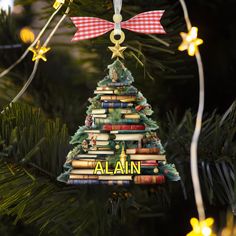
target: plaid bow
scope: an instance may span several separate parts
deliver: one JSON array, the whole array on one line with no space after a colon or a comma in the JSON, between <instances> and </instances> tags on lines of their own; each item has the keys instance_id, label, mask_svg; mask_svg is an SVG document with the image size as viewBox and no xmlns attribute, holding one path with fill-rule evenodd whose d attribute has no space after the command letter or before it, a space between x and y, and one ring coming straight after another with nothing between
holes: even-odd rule
<instances>
[{"instance_id":1,"label":"plaid bow","mask_svg":"<svg viewBox=\"0 0 236 236\"><path fill-rule=\"evenodd\" d=\"M124 22L121 22L121 28L140 33L149 34L164 34L166 33L161 24L160 21L165 10L160 10L158 11L152 11L141 13ZM78 29L78 30L71 41L76 41L94 38L102 35L108 32L114 28L114 23L99 18L91 17L71 17L71 19L75 25Z\"/></svg>"}]
</instances>

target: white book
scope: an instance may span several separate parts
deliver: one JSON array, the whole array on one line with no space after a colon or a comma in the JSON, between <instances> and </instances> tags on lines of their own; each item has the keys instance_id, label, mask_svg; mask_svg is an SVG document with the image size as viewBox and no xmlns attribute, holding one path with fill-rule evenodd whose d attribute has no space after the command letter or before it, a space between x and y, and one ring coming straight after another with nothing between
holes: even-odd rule
<instances>
[{"instance_id":1,"label":"white book","mask_svg":"<svg viewBox=\"0 0 236 236\"><path fill-rule=\"evenodd\" d=\"M109 141L96 141L96 146L99 146L97 147L101 146L105 146L109 145Z\"/></svg>"},{"instance_id":2,"label":"white book","mask_svg":"<svg viewBox=\"0 0 236 236\"><path fill-rule=\"evenodd\" d=\"M101 91L106 91L109 90L107 91L112 90L113 92L113 88L109 87L97 87L96 90Z\"/></svg>"},{"instance_id":3,"label":"white book","mask_svg":"<svg viewBox=\"0 0 236 236\"><path fill-rule=\"evenodd\" d=\"M95 89L94 94L114 94L114 91L104 90L99 90L101 91L96 90Z\"/></svg>"},{"instance_id":4,"label":"white book","mask_svg":"<svg viewBox=\"0 0 236 236\"><path fill-rule=\"evenodd\" d=\"M118 141L139 141L143 138L144 134L115 134L115 140Z\"/></svg>"},{"instance_id":5,"label":"white book","mask_svg":"<svg viewBox=\"0 0 236 236\"><path fill-rule=\"evenodd\" d=\"M98 175L98 180L105 180L103 181L110 180L116 180L114 181L119 180L125 180L129 181L129 180L131 181L132 179L132 175L100 175L99 177Z\"/></svg>"},{"instance_id":6,"label":"white book","mask_svg":"<svg viewBox=\"0 0 236 236\"><path fill-rule=\"evenodd\" d=\"M107 118L107 114L94 114L93 117L96 118Z\"/></svg>"},{"instance_id":7,"label":"white book","mask_svg":"<svg viewBox=\"0 0 236 236\"><path fill-rule=\"evenodd\" d=\"M95 158L98 156L94 154L79 154L75 157L80 158Z\"/></svg>"},{"instance_id":8,"label":"white book","mask_svg":"<svg viewBox=\"0 0 236 236\"><path fill-rule=\"evenodd\" d=\"M105 109L93 109L92 112L92 114L104 114L108 111Z\"/></svg>"},{"instance_id":9,"label":"white book","mask_svg":"<svg viewBox=\"0 0 236 236\"><path fill-rule=\"evenodd\" d=\"M114 151L112 150L89 150L88 153L91 154L114 154Z\"/></svg>"},{"instance_id":10,"label":"white book","mask_svg":"<svg viewBox=\"0 0 236 236\"><path fill-rule=\"evenodd\" d=\"M164 155L160 155L144 154L132 154L134 155L130 155L130 160L131 160L135 161L134 160L138 161L145 160L151 160L162 161L166 161L166 156Z\"/></svg>"},{"instance_id":11,"label":"white book","mask_svg":"<svg viewBox=\"0 0 236 236\"><path fill-rule=\"evenodd\" d=\"M75 161L97 161L95 162L102 161L100 162L104 161L104 160L96 158L83 158L85 159L81 158L78 160Z\"/></svg>"},{"instance_id":12,"label":"white book","mask_svg":"<svg viewBox=\"0 0 236 236\"><path fill-rule=\"evenodd\" d=\"M122 108L123 109L119 108L108 108L108 112L110 113L114 111L115 110L119 109L122 115L123 114L129 114L133 113L132 110L127 108L128 109Z\"/></svg>"},{"instance_id":13,"label":"white book","mask_svg":"<svg viewBox=\"0 0 236 236\"><path fill-rule=\"evenodd\" d=\"M121 109L121 114L128 114L132 113L132 110L130 109Z\"/></svg>"},{"instance_id":14,"label":"white book","mask_svg":"<svg viewBox=\"0 0 236 236\"><path fill-rule=\"evenodd\" d=\"M94 173L94 169L74 169L72 170L71 170L70 174L85 175L93 175ZM100 170L99 172L98 170L96 173L97 176L97 174L101 174Z\"/></svg>"},{"instance_id":15,"label":"white book","mask_svg":"<svg viewBox=\"0 0 236 236\"><path fill-rule=\"evenodd\" d=\"M110 139L109 134L104 133L100 133L96 134L95 133L93 134L89 133L89 137L90 141L92 138L97 140L106 141Z\"/></svg>"},{"instance_id":16,"label":"white book","mask_svg":"<svg viewBox=\"0 0 236 236\"><path fill-rule=\"evenodd\" d=\"M84 130L85 133L101 133L101 131L99 130Z\"/></svg>"}]
</instances>

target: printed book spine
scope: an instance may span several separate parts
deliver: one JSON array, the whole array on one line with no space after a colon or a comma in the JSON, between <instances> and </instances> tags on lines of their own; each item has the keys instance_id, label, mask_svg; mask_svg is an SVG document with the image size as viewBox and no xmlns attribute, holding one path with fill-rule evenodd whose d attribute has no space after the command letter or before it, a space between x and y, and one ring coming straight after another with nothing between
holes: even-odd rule
<instances>
[{"instance_id":1,"label":"printed book spine","mask_svg":"<svg viewBox=\"0 0 236 236\"><path fill-rule=\"evenodd\" d=\"M94 179L92 180L98 180L98 175L84 175L70 174L69 177L69 179L76 179L81 180L85 179L83 180L92 179L90 180Z\"/></svg>"},{"instance_id":2,"label":"printed book spine","mask_svg":"<svg viewBox=\"0 0 236 236\"><path fill-rule=\"evenodd\" d=\"M69 179L67 183L69 184L78 185L94 184L100 184L100 181L98 180L92 180L90 179L86 180L82 179L82 180L73 179Z\"/></svg>"},{"instance_id":3,"label":"printed book spine","mask_svg":"<svg viewBox=\"0 0 236 236\"><path fill-rule=\"evenodd\" d=\"M100 99L103 100L116 100L120 101L118 100L132 99L136 99L136 97L135 96L131 96L119 95L114 95L112 96L106 95L103 96L102 95Z\"/></svg>"},{"instance_id":4,"label":"printed book spine","mask_svg":"<svg viewBox=\"0 0 236 236\"><path fill-rule=\"evenodd\" d=\"M128 154L158 154L160 150L159 148L137 148L135 149L127 149L126 152Z\"/></svg>"},{"instance_id":5,"label":"printed book spine","mask_svg":"<svg viewBox=\"0 0 236 236\"><path fill-rule=\"evenodd\" d=\"M108 83L107 86L110 87L121 87L129 85L129 83L128 83L115 82L111 83Z\"/></svg>"},{"instance_id":6,"label":"printed book spine","mask_svg":"<svg viewBox=\"0 0 236 236\"><path fill-rule=\"evenodd\" d=\"M88 169L86 168L91 168L91 169L96 167L97 163L97 161L86 161L76 160L72 160L72 167L75 168L83 168Z\"/></svg>"},{"instance_id":7,"label":"printed book spine","mask_svg":"<svg viewBox=\"0 0 236 236\"><path fill-rule=\"evenodd\" d=\"M110 124L107 124L103 125L102 129L105 130L109 131L116 130L145 130L145 125L123 125L125 124L118 125Z\"/></svg>"},{"instance_id":8,"label":"printed book spine","mask_svg":"<svg viewBox=\"0 0 236 236\"><path fill-rule=\"evenodd\" d=\"M131 181L127 181L119 180L117 181L113 180L109 180L107 181L101 181L100 180L101 184L112 185L129 185Z\"/></svg>"},{"instance_id":9,"label":"printed book spine","mask_svg":"<svg viewBox=\"0 0 236 236\"><path fill-rule=\"evenodd\" d=\"M139 123L141 121L138 119L123 119L112 121L110 120L112 119L107 118L109 119L95 118L95 124L105 124L113 122L115 124L120 124L120 123L124 124L128 123L127 124Z\"/></svg>"},{"instance_id":10,"label":"printed book spine","mask_svg":"<svg viewBox=\"0 0 236 236\"><path fill-rule=\"evenodd\" d=\"M131 103L121 103L117 102L113 103L109 102L102 102L102 107L105 108L125 108L133 106L133 104Z\"/></svg>"},{"instance_id":11,"label":"printed book spine","mask_svg":"<svg viewBox=\"0 0 236 236\"><path fill-rule=\"evenodd\" d=\"M134 183L137 184L161 184L165 183L165 177L162 175L136 175L138 176L134 176Z\"/></svg>"}]
</instances>

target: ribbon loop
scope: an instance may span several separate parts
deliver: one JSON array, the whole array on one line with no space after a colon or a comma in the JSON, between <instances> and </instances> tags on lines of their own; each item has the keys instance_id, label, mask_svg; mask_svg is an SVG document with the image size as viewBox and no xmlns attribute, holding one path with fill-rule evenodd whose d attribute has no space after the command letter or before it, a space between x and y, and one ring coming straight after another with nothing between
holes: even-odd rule
<instances>
[{"instance_id":1,"label":"ribbon loop","mask_svg":"<svg viewBox=\"0 0 236 236\"><path fill-rule=\"evenodd\" d=\"M117 35L121 35L122 31L121 33L121 24L122 18L121 14L122 4L122 0L113 0L114 10L115 13L113 17L114 23L115 21L114 28L114 34Z\"/></svg>"}]
</instances>

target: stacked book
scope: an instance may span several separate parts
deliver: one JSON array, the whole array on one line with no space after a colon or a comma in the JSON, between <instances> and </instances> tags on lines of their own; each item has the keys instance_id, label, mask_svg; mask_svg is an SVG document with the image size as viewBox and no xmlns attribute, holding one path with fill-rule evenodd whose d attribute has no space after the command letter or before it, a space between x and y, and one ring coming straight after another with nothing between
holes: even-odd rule
<instances>
[{"instance_id":1,"label":"stacked book","mask_svg":"<svg viewBox=\"0 0 236 236\"><path fill-rule=\"evenodd\" d=\"M161 172L159 166L165 165L166 159L162 146L154 130L150 128L146 121L148 115L143 111L149 108L146 103L146 99L143 98L136 88L131 85L133 79L131 75L120 61L115 61L109 68L109 75L102 81L98 83L98 86L94 92L96 96L91 103L92 103L88 110L87 123L80 132L75 134L79 137L85 137L83 141L78 144L79 151L72 158L68 181L69 184L103 184L114 185L112 184L124 185L132 183L139 184L161 184L165 182L165 173ZM140 169L133 172L129 169L133 164ZM124 171L117 167L117 163L121 163Z\"/></svg>"}]
</instances>

